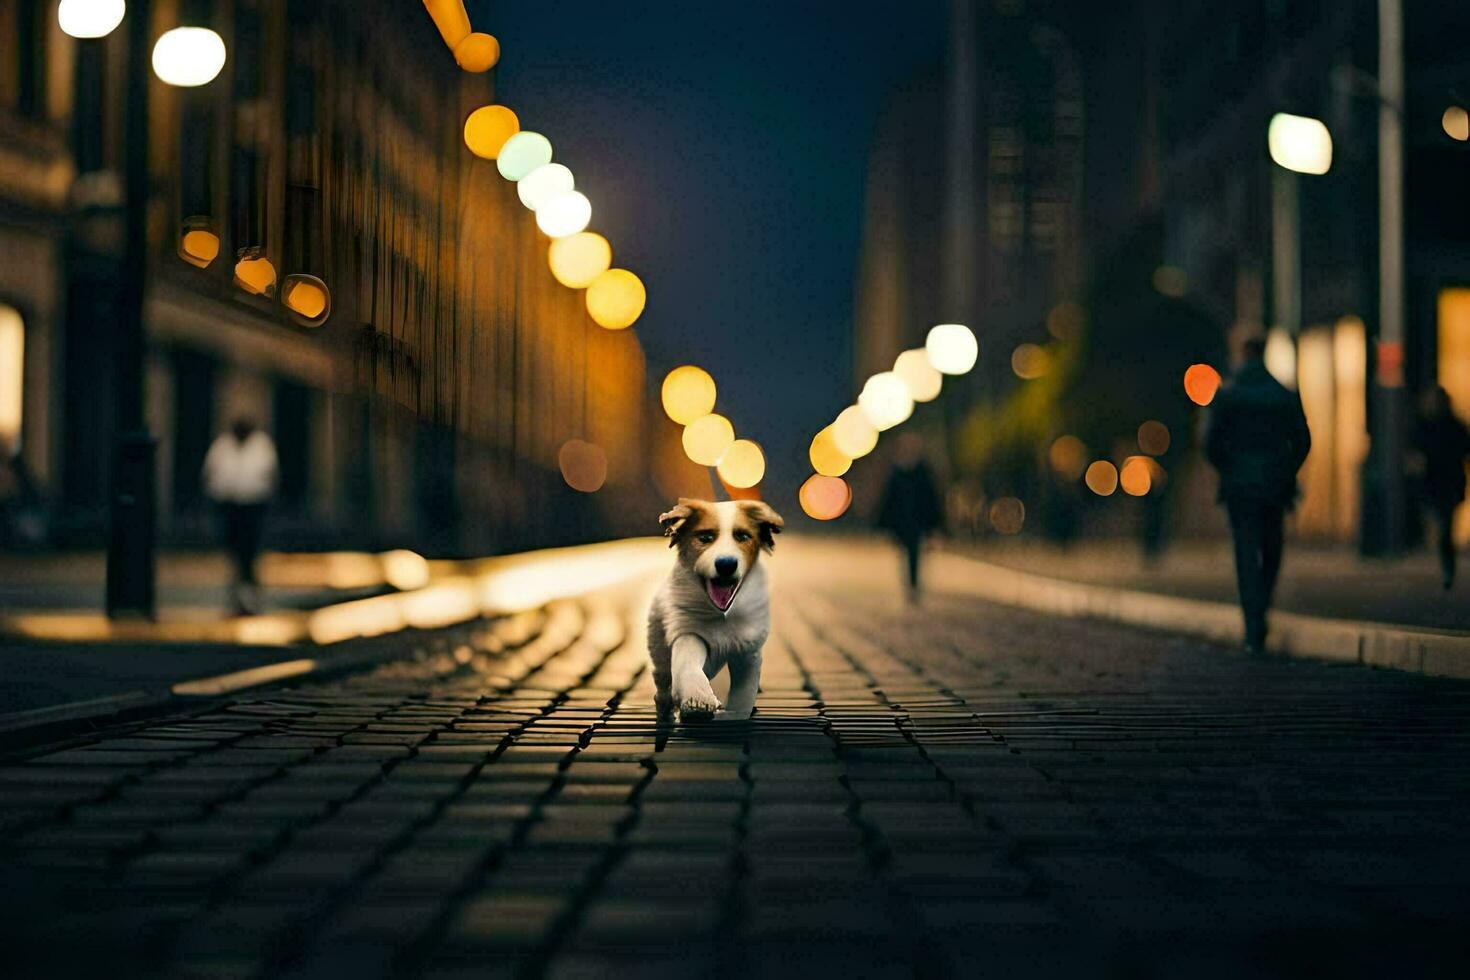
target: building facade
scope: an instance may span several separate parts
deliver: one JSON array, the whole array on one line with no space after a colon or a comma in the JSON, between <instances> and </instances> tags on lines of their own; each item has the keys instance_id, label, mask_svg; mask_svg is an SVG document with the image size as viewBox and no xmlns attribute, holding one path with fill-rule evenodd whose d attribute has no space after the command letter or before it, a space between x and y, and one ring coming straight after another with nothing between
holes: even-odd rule
<instances>
[{"instance_id":1,"label":"building facade","mask_svg":"<svg viewBox=\"0 0 1470 980\"><path fill-rule=\"evenodd\" d=\"M407 545L442 553L480 553L630 531L627 515L651 508L641 462L653 417L637 335L602 330L587 317L580 292L558 286L547 267L547 241L493 163L470 155L461 140L464 118L493 100L493 75L460 72L418 5L308 0L156 0L152 37L182 22L212 27L230 53L220 77L197 89L170 88L150 76L146 399L149 426L156 439L160 531L167 540L202 541L211 530L198 472L210 440L236 417L252 417L275 436L282 464L273 535L282 547ZM13 383L22 401L12 445L45 519L45 537L61 544L98 542L105 524L113 424L111 322L115 315L119 267L124 77L149 66L128 64L123 30L97 41L77 41L59 32L52 4L0 0L0 307L22 325L24 364ZM608 458L606 484L595 494L578 494L564 483L557 461L568 440L591 442Z\"/></svg>"},{"instance_id":2,"label":"building facade","mask_svg":"<svg viewBox=\"0 0 1470 980\"><path fill-rule=\"evenodd\" d=\"M953 0L947 61L894 94L872 152L854 368L858 383L945 318L972 324L981 342L982 366L971 385L946 392L945 429L952 460L981 498L1004 493L1044 500L1049 443L1062 434L1079 434L1094 457L1119 462L1140 451L1134 432L1143 420L1162 420L1174 436L1164 464L1176 526L1223 531L1195 445L1204 416L1185 399L1180 377L1194 361L1229 371L1233 341L1250 332L1270 331L1272 371L1301 391L1315 440L1294 533L1322 541L1358 542L1372 526L1374 473L1369 454L1377 378L1401 373L1406 407L1429 384L1445 384L1460 415L1470 421L1470 292L1470 205L1459 189L1470 155L1443 113L1470 100L1470 55L1456 42L1470 25L1463 7L1408 1L1403 12L1406 101L1395 109L1404 131L1406 318L1402 356L1379 349L1379 0L1080 3L1067 0ZM1333 163L1324 176L1293 175L1272 163L1267 151L1267 126L1279 111L1323 119L1333 137ZM1133 526L1147 509L1119 498L1119 507L1090 502L1097 530ZM1050 371L1025 379L1010 355L1025 342L1047 350ZM966 292L944 285L958 274L971 282Z\"/></svg>"}]
</instances>

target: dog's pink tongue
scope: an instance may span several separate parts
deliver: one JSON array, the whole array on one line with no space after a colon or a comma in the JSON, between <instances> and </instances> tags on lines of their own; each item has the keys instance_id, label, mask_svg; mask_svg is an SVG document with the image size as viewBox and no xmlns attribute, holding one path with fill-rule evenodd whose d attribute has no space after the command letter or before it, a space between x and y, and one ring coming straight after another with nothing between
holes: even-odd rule
<instances>
[{"instance_id":1,"label":"dog's pink tongue","mask_svg":"<svg viewBox=\"0 0 1470 980\"><path fill-rule=\"evenodd\" d=\"M728 611L736 594L738 583L726 585L717 583L711 580L706 580L707 591L713 603L722 611Z\"/></svg>"}]
</instances>

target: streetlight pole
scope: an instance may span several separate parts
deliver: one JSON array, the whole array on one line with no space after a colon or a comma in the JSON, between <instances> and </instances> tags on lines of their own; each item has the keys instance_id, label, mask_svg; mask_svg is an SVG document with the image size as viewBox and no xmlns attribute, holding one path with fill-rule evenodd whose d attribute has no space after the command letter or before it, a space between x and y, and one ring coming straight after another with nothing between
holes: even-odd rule
<instances>
[{"instance_id":1,"label":"streetlight pole","mask_svg":"<svg viewBox=\"0 0 1470 980\"><path fill-rule=\"evenodd\" d=\"M1298 181L1297 173L1279 165L1272 167L1272 246L1273 324L1286 332L1295 344L1301 326L1301 253Z\"/></svg>"},{"instance_id":2,"label":"streetlight pole","mask_svg":"<svg viewBox=\"0 0 1470 980\"><path fill-rule=\"evenodd\" d=\"M1403 466L1405 322L1403 179L1403 135L1404 81L1402 0L1379 0L1378 126L1379 138L1379 323L1376 368L1377 393L1374 402L1374 433L1372 442L1381 511L1377 522L1381 530L1377 550L1389 554L1401 552L1406 543L1406 505Z\"/></svg>"},{"instance_id":3,"label":"streetlight pole","mask_svg":"<svg viewBox=\"0 0 1470 980\"><path fill-rule=\"evenodd\" d=\"M148 247L147 220L149 191L148 138L149 43L151 22L151 0L131 0L128 21L124 166L125 173L124 240L113 341L115 381L115 445L112 474L106 581L106 609L109 616L132 615L152 618L156 610L155 577L155 443L147 427L144 393L146 342L144 315Z\"/></svg>"}]
</instances>

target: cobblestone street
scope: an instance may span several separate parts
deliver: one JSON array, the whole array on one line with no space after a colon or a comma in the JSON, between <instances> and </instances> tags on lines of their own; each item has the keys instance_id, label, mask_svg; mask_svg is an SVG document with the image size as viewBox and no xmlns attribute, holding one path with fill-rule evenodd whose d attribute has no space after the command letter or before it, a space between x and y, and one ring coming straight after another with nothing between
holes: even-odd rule
<instances>
[{"instance_id":1,"label":"cobblestone street","mask_svg":"<svg viewBox=\"0 0 1470 980\"><path fill-rule=\"evenodd\" d=\"M891 555L797 541L776 550L775 624L755 720L659 730L642 637L649 581L421 640L403 659L332 683L267 691L7 755L0 770L0 922L9 977L54 977L101 970L115 976L239 977L752 976L1332 976L1456 974L1470 909L1470 843L1462 832L1470 793L1470 684L1357 667L1254 658L1196 641L935 596L917 610L900 606Z\"/></svg>"}]
</instances>

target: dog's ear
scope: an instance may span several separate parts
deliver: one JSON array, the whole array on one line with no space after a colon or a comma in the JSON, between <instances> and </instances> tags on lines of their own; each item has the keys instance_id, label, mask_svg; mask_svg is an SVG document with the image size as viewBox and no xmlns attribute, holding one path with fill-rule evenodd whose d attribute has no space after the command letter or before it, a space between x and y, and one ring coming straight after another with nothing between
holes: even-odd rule
<instances>
[{"instance_id":1,"label":"dog's ear","mask_svg":"<svg viewBox=\"0 0 1470 980\"><path fill-rule=\"evenodd\" d=\"M758 525L762 547L769 552L773 551L775 534L781 533L784 528L784 520L773 508L763 501L751 500L740 503L742 508L750 519Z\"/></svg>"},{"instance_id":2,"label":"dog's ear","mask_svg":"<svg viewBox=\"0 0 1470 980\"><path fill-rule=\"evenodd\" d=\"M694 514L694 502L681 498L676 506L659 516L659 521L663 535L669 538L669 546L673 547L677 542L679 532Z\"/></svg>"}]
</instances>

